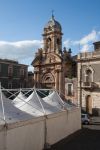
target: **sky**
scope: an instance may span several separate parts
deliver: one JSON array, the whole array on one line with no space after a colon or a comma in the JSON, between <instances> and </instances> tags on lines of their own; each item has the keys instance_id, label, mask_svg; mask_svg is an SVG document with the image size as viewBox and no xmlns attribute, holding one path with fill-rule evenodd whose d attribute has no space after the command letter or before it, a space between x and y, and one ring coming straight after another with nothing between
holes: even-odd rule
<instances>
[{"instance_id":1,"label":"sky","mask_svg":"<svg viewBox=\"0 0 100 150\"><path fill-rule=\"evenodd\" d=\"M80 52L91 51L93 50L93 42L98 41L100 40L100 0L0 0L0 58L4 58L16 60L22 63L29 65L29 70L33 70L33 69L30 65L38 48L42 47L42 35L44 26L45 26L50 19L52 14L52 10L54 10L55 21L56 20L60 23L62 27L63 37L62 41L63 45L62 50L64 46L68 49L71 48L72 50L72 55L76 55Z\"/></svg>"}]
</instances>

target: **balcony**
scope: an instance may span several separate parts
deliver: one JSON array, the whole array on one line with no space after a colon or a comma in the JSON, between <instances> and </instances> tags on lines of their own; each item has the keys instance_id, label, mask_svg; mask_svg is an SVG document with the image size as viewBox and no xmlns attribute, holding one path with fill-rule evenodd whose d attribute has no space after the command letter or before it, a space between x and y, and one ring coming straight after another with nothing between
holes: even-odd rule
<instances>
[{"instance_id":1,"label":"balcony","mask_svg":"<svg viewBox=\"0 0 100 150\"><path fill-rule=\"evenodd\" d=\"M99 88L99 85L94 82L82 82L82 88L89 89L94 89Z\"/></svg>"}]
</instances>

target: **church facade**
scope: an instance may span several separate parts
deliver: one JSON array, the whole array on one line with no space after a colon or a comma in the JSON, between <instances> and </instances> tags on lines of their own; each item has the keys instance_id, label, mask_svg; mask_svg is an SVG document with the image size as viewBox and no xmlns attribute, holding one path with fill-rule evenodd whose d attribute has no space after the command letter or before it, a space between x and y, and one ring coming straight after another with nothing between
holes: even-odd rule
<instances>
[{"instance_id":1,"label":"church facade","mask_svg":"<svg viewBox=\"0 0 100 150\"><path fill-rule=\"evenodd\" d=\"M76 75L76 71L72 68L75 68L76 67L76 63L71 55L71 49L68 50L64 47L62 51L62 38L63 34L62 32L62 28L59 22L55 20L54 16L52 15L51 19L48 22L44 28L43 35L42 33L43 39L43 48L38 49L38 50L33 61L32 60L32 65L34 68L34 81L35 87L40 88L51 88L55 89L63 96L65 96L65 82L66 82L65 78L71 78Z\"/></svg>"}]
</instances>

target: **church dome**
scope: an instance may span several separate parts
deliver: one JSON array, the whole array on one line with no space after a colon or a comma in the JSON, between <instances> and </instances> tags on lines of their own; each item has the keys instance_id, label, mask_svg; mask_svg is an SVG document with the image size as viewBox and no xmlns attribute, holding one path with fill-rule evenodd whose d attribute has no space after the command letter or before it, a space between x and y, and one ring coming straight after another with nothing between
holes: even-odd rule
<instances>
[{"instance_id":1,"label":"church dome","mask_svg":"<svg viewBox=\"0 0 100 150\"><path fill-rule=\"evenodd\" d=\"M45 27L46 28L53 27L59 30L61 30L62 29L60 23L59 22L55 20L54 16L52 15L51 19L49 20Z\"/></svg>"}]
</instances>

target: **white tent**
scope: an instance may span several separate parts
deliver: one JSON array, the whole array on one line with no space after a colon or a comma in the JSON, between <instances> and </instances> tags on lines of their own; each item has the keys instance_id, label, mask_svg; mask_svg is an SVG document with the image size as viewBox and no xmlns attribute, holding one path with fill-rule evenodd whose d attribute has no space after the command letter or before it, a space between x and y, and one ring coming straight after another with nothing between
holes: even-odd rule
<instances>
[{"instance_id":1,"label":"white tent","mask_svg":"<svg viewBox=\"0 0 100 150\"><path fill-rule=\"evenodd\" d=\"M27 98L21 93L23 92L20 92L12 102L13 105L22 111L26 112L26 113L30 114L35 117L39 116L43 116L44 115L43 111L40 110L38 106L33 104L31 101L32 97L34 98L34 95L32 91L32 94ZM37 102L38 104L38 99ZM35 99L36 101L36 98Z\"/></svg>"},{"instance_id":2,"label":"white tent","mask_svg":"<svg viewBox=\"0 0 100 150\"><path fill-rule=\"evenodd\" d=\"M26 113L21 111L15 107L13 106L15 105L11 104L11 102L8 98L7 99L1 91L0 96L0 118L7 121L12 122L18 121L26 119L26 120L32 118L31 115L30 115Z\"/></svg>"},{"instance_id":3,"label":"white tent","mask_svg":"<svg viewBox=\"0 0 100 150\"><path fill-rule=\"evenodd\" d=\"M76 109L67 110L63 109L63 102L56 93L52 94L52 98L53 102L52 103L45 99L40 98L35 89L34 91L28 98L24 97L22 93L19 93L16 98L12 101L8 99L4 96L2 92L0 94L0 130L0 150L34 150L39 150L43 149L45 144L49 143L51 145L55 143L74 132L81 128L80 115L80 109L76 108Z\"/></svg>"},{"instance_id":4,"label":"white tent","mask_svg":"<svg viewBox=\"0 0 100 150\"><path fill-rule=\"evenodd\" d=\"M63 110L63 108L61 107L58 108L55 104L55 106L48 103L41 98L39 96L36 91L35 89L33 93L32 91L32 93L28 98L23 100L24 99L20 98L20 104L19 106L17 102L17 105L15 104L14 103L15 100L17 100L18 103L19 99L19 95L18 94L18 98L14 99L13 103L15 106L21 110L26 112L35 116L38 116L50 114L59 112ZM22 100L22 104L21 102Z\"/></svg>"},{"instance_id":5,"label":"white tent","mask_svg":"<svg viewBox=\"0 0 100 150\"><path fill-rule=\"evenodd\" d=\"M44 145L44 138L43 140L44 134L44 117L34 117L31 115L27 113L20 110L13 105L10 100L6 98L2 92L0 92L0 150L29 150L27 149L34 150L32 149L38 150L43 149ZM41 143L38 143L38 139L39 141ZM34 141L33 139L34 137Z\"/></svg>"},{"instance_id":6,"label":"white tent","mask_svg":"<svg viewBox=\"0 0 100 150\"><path fill-rule=\"evenodd\" d=\"M18 107L22 106L25 102L26 97L20 90L20 93L16 96L12 102L13 105L14 103L14 106Z\"/></svg>"},{"instance_id":7,"label":"white tent","mask_svg":"<svg viewBox=\"0 0 100 150\"><path fill-rule=\"evenodd\" d=\"M70 109L73 107L67 103L64 102L61 98L56 91L54 91L47 96L43 98L44 101L53 106L56 106L58 108Z\"/></svg>"}]
</instances>

